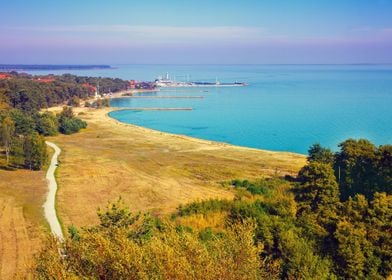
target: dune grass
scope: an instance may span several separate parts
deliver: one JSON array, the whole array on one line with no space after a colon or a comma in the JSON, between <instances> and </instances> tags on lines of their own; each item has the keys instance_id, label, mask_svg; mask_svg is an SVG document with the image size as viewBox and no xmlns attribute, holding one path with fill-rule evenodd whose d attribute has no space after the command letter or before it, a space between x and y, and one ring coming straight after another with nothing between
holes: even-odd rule
<instances>
[{"instance_id":1,"label":"dune grass","mask_svg":"<svg viewBox=\"0 0 392 280\"><path fill-rule=\"evenodd\" d=\"M244 148L208 141L170 134L121 123L106 116L110 109L99 110L79 108L76 113L88 123L88 128L74 135L61 135L49 139L61 147L60 164L57 175L59 186L57 201L59 214L65 226L73 225L82 226L96 222L96 209L105 205L109 201L121 196L133 211L148 211L158 215L170 214L182 203L211 198L233 198L232 189L222 187L220 182L238 178L257 178L276 175L295 174L305 163L305 156L289 153L281 153Z\"/></svg>"}]
</instances>

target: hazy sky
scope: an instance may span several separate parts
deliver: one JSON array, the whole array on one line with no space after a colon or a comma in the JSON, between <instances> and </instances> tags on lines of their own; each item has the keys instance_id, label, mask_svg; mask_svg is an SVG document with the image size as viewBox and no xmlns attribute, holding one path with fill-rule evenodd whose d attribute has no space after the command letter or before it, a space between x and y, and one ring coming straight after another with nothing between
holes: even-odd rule
<instances>
[{"instance_id":1,"label":"hazy sky","mask_svg":"<svg viewBox=\"0 0 392 280\"><path fill-rule=\"evenodd\" d=\"M0 63L80 64L97 63L113 64L120 63L318 63L392 63L392 1L384 0L245 0L238 1L224 0L170 0L164 1L132 0L49 0L0 0Z\"/></svg>"}]
</instances>

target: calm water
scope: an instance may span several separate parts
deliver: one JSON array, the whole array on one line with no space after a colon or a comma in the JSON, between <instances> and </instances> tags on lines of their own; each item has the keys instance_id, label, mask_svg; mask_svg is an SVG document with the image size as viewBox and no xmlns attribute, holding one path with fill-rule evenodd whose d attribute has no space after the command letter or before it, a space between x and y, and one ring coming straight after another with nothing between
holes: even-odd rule
<instances>
[{"instance_id":1,"label":"calm water","mask_svg":"<svg viewBox=\"0 0 392 280\"><path fill-rule=\"evenodd\" d=\"M111 104L115 107L192 107L193 111L120 111L111 113L112 117L124 122L143 126L158 130L239 145L264 149L305 153L311 144L318 143L336 149L338 143L348 138L366 138L377 144L392 143L392 66L368 65L300 65L265 65L261 66L247 65L230 65L225 66L203 65L182 66L172 65L118 65L116 69L108 70L99 70L71 71L80 75L107 76L129 79L151 80L167 71L180 80L185 79L186 74L190 74L192 80L207 81L215 81L216 76L222 82L232 82L236 80L249 83L248 87L224 88L178 89L174 91L163 91L147 94L160 96L169 95L203 96L203 99L130 99L125 98L112 100ZM45 73L36 71L32 73Z\"/></svg>"}]
</instances>

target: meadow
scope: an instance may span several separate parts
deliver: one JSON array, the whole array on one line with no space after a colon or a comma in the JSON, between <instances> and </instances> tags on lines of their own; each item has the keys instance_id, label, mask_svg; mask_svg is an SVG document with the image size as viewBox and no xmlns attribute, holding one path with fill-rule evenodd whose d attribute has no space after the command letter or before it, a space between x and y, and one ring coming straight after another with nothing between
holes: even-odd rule
<instances>
[{"instance_id":1,"label":"meadow","mask_svg":"<svg viewBox=\"0 0 392 280\"><path fill-rule=\"evenodd\" d=\"M291 153L280 153L237 147L221 143L200 140L183 136L169 134L121 123L106 116L111 109L99 110L80 108L75 110L88 124L88 128L74 135L62 135L47 138L62 148L57 176L59 187L57 198L58 214L65 226L73 225L82 226L97 222L96 209L121 196L132 211L148 211L156 215L170 214L182 203L213 198L233 198L233 193L230 188L224 187L220 183L237 178L258 178L279 175L294 175L306 162L305 156Z\"/></svg>"}]
</instances>

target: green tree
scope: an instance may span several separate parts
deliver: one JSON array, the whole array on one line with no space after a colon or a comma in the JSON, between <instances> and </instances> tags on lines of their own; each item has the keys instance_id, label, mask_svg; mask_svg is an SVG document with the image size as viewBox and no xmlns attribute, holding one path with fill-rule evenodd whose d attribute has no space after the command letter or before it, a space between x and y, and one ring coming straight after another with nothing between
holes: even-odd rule
<instances>
[{"instance_id":1,"label":"green tree","mask_svg":"<svg viewBox=\"0 0 392 280\"><path fill-rule=\"evenodd\" d=\"M376 154L377 152L377 159L378 157L377 166L377 184L378 186L377 191L380 192L385 192L389 194L392 194L392 145L383 145L378 148Z\"/></svg>"},{"instance_id":2,"label":"green tree","mask_svg":"<svg viewBox=\"0 0 392 280\"><path fill-rule=\"evenodd\" d=\"M54 136L58 134L59 130L59 125L57 117L51 112L44 112L43 114L39 115L36 128L39 133L45 136Z\"/></svg>"},{"instance_id":3,"label":"green tree","mask_svg":"<svg viewBox=\"0 0 392 280\"><path fill-rule=\"evenodd\" d=\"M297 214L299 217L304 215L305 224L308 224L312 229L314 236L318 236L320 238L325 238L334 231L335 225L338 218L337 213L337 209L339 205L339 189L331 164L316 162L311 162L300 170L298 177L300 184L295 187L295 198L298 203Z\"/></svg>"},{"instance_id":4,"label":"green tree","mask_svg":"<svg viewBox=\"0 0 392 280\"><path fill-rule=\"evenodd\" d=\"M319 162L323 163L332 164L334 163L334 155L330 149L322 147L320 144L315 144L311 146L308 151L308 156L307 158L309 162Z\"/></svg>"},{"instance_id":5,"label":"green tree","mask_svg":"<svg viewBox=\"0 0 392 280\"><path fill-rule=\"evenodd\" d=\"M303 210L308 209L313 212L316 212L321 209L330 207L335 208L337 203L339 202L339 190L334 173L334 171L329 164L317 162L311 162L300 170L298 177L300 183L296 190L296 199L300 204L300 206Z\"/></svg>"},{"instance_id":6,"label":"green tree","mask_svg":"<svg viewBox=\"0 0 392 280\"><path fill-rule=\"evenodd\" d=\"M338 242L338 258L340 265L340 273L344 275L345 279L364 279L365 277L366 254L365 254L367 242L366 239L366 229L362 226L356 226L347 221L342 221L338 222L336 231L334 235Z\"/></svg>"},{"instance_id":7,"label":"green tree","mask_svg":"<svg viewBox=\"0 0 392 280\"><path fill-rule=\"evenodd\" d=\"M33 117L33 114L24 112L18 109L14 109L10 111L10 115L12 119L15 123L15 134L22 135L27 135L31 134L35 131L36 127L36 123Z\"/></svg>"},{"instance_id":8,"label":"green tree","mask_svg":"<svg viewBox=\"0 0 392 280\"><path fill-rule=\"evenodd\" d=\"M11 154L10 162L11 161L13 165L24 168L25 157L24 148L24 143L25 137L21 135L14 137L12 143L10 155Z\"/></svg>"},{"instance_id":9,"label":"green tree","mask_svg":"<svg viewBox=\"0 0 392 280\"><path fill-rule=\"evenodd\" d=\"M331 261L327 258L323 258L316 253L313 245L307 240L297 235L294 230L287 230L280 233L279 237L279 245L282 256L286 261L284 267L284 274L285 278L290 279L336 279L336 277L332 271Z\"/></svg>"},{"instance_id":10,"label":"green tree","mask_svg":"<svg viewBox=\"0 0 392 280\"><path fill-rule=\"evenodd\" d=\"M359 140L349 139L339 145L341 151L337 153L334 169L339 182L341 195L343 200L346 200L349 196L353 196L358 193L363 194L367 197L370 198L375 191L377 191L377 184L376 180L377 172L377 161L376 148L370 141L362 139Z\"/></svg>"},{"instance_id":11,"label":"green tree","mask_svg":"<svg viewBox=\"0 0 392 280\"><path fill-rule=\"evenodd\" d=\"M6 164L8 165L9 163L10 153L12 145L15 129L15 125L12 119L8 116L7 116L2 120L0 130L0 139L6 155Z\"/></svg>"},{"instance_id":12,"label":"green tree","mask_svg":"<svg viewBox=\"0 0 392 280\"><path fill-rule=\"evenodd\" d=\"M32 170L39 170L43 167L47 160L47 151L45 141L43 137L36 132L32 134L25 137L24 145L25 165L28 168Z\"/></svg>"}]
</instances>

